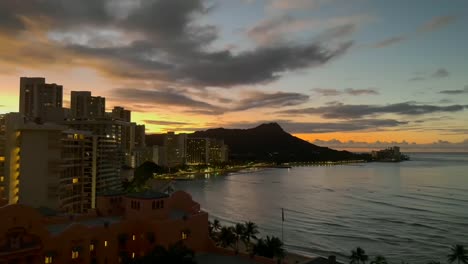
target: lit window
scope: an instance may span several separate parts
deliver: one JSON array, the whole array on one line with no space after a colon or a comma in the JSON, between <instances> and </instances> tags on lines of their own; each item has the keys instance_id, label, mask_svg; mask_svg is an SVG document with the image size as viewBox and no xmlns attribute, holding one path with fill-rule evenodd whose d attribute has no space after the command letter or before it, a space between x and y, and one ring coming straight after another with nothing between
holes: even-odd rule
<instances>
[{"instance_id":1,"label":"lit window","mask_svg":"<svg viewBox=\"0 0 468 264\"><path fill-rule=\"evenodd\" d=\"M72 181L73 185L74 184L78 183L78 178L73 178Z\"/></svg>"},{"instance_id":2,"label":"lit window","mask_svg":"<svg viewBox=\"0 0 468 264\"><path fill-rule=\"evenodd\" d=\"M135 252L132 252L132 259L135 258Z\"/></svg>"},{"instance_id":3,"label":"lit window","mask_svg":"<svg viewBox=\"0 0 468 264\"><path fill-rule=\"evenodd\" d=\"M46 264L50 264L54 262L53 261L52 256L46 256L45 259L44 263Z\"/></svg>"},{"instance_id":4,"label":"lit window","mask_svg":"<svg viewBox=\"0 0 468 264\"><path fill-rule=\"evenodd\" d=\"M3 182L4 180L4 176L0 176L0 182Z\"/></svg>"},{"instance_id":5,"label":"lit window","mask_svg":"<svg viewBox=\"0 0 468 264\"><path fill-rule=\"evenodd\" d=\"M94 251L94 244L90 244L89 250L92 251Z\"/></svg>"},{"instance_id":6,"label":"lit window","mask_svg":"<svg viewBox=\"0 0 468 264\"><path fill-rule=\"evenodd\" d=\"M79 256L79 252L75 250L72 250L72 259L77 259Z\"/></svg>"},{"instance_id":7,"label":"lit window","mask_svg":"<svg viewBox=\"0 0 468 264\"><path fill-rule=\"evenodd\" d=\"M108 243L107 241L104 241L104 247L107 247Z\"/></svg>"},{"instance_id":8,"label":"lit window","mask_svg":"<svg viewBox=\"0 0 468 264\"><path fill-rule=\"evenodd\" d=\"M134 235L132 235L132 240L135 241L136 240L136 236Z\"/></svg>"},{"instance_id":9,"label":"lit window","mask_svg":"<svg viewBox=\"0 0 468 264\"><path fill-rule=\"evenodd\" d=\"M186 240L188 237L188 233L183 231L182 230L181 236L182 240Z\"/></svg>"}]
</instances>

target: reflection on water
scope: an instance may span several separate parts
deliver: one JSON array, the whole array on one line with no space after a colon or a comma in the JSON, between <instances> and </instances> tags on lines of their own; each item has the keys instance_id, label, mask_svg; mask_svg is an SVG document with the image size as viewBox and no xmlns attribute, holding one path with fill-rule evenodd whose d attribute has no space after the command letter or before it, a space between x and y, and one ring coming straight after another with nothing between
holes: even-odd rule
<instances>
[{"instance_id":1,"label":"reflection on water","mask_svg":"<svg viewBox=\"0 0 468 264\"><path fill-rule=\"evenodd\" d=\"M290 170L282 169L270 169L248 173L238 173L223 177L209 177L200 180L185 182L177 182L176 186L191 193L212 216L226 223L250 220L257 223L265 234L281 235L281 208L285 207L284 240L289 250L305 254L321 255L336 254L344 261L350 249L360 246L366 249L370 255L382 254L395 261L403 260L416 263L424 263L429 259L445 261L449 246L458 243L468 245L468 182L468 155L454 154L411 154L412 161L401 163L376 163L327 167L296 167Z\"/></svg>"}]
</instances>

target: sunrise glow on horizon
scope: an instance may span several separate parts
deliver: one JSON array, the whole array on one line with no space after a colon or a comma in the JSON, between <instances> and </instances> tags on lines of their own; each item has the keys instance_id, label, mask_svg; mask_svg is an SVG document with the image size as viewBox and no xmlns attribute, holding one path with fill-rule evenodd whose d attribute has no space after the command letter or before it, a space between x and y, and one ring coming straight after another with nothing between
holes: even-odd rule
<instances>
[{"instance_id":1,"label":"sunrise glow on horizon","mask_svg":"<svg viewBox=\"0 0 468 264\"><path fill-rule=\"evenodd\" d=\"M468 68L467 47L468 2L460 0L447 2L418 0L414 1L341 1L266 0L234 1L212 0L177 1L165 7L171 9L170 16L158 12L158 1L87 1L77 12L75 5L65 6L60 14L42 8L33 2L29 6L12 1L0 2L0 113L18 112L20 77L45 77L47 82L64 85L64 106L70 102L70 91L92 91L93 95L106 97L106 109L121 105L132 110L132 121L146 125L147 133L190 132L212 128L250 128L266 122L277 122L288 132L310 142L340 149L351 149L357 147L351 143L398 142L415 143L429 150L444 145L446 151L468 151L468 79L466 73Z\"/></svg>"}]
</instances>

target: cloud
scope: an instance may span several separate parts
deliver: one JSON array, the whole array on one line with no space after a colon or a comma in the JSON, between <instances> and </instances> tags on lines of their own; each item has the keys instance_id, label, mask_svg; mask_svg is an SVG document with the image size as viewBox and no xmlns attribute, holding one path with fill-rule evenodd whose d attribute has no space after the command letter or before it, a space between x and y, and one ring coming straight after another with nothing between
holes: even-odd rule
<instances>
[{"instance_id":1,"label":"cloud","mask_svg":"<svg viewBox=\"0 0 468 264\"><path fill-rule=\"evenodd\" d=\"M373 45L374 48L382 48L396 44L401 42L407 39L405 36L395 36L397 37L392 37L381 41Z\"/></svg>"},{"instance_id":2,"label":"cloud","mask_svg":"<svg viewBox=\"0 0 468 264\"><path fill-rule=\"evenodd\" d=\"M440 68L436 70L431 74L418 72L414 74L417 75L413 77L409 79L407 80L409 81L422 81L430 79L430 78L437 79L447 78L450 74L448 70L444 68Z\"/></svg>"},{"instance_id":3,"label":"cloud","mask_svg":"<svg viewBox=\"0 0 468 264\"><path fill-rule=\"evenodd\" d=\"M194 123L185 122L173 121L152 120L143 120L144 123L152 125L168 126L191 125Z\"/></svg>"},{"instance_id":4,"label":"cloud","mask_svg":"<svg viewBox=\"0 0 468 264\"><path fill-rule=\"evenodd\" d=\"M372 88L364 89L358 89L348 88L343 90L331 89L326 89L316 88L318 89L313 89L311 90L323 96L331 96L348 95L352 96L369 95L378 95L379 93L376 89Z\"/></svg>"},{"instance_id":5,"label":"cloud","mask_svg":"<svg viewBox=\"0 0 468 264\"><path fill-rule=\"evenodd\" d=\"M345 88L345 93L349 95L355 95L353 96L364 95L377 95L380 93L374 89L371 88L367 89L359 89L347 88L346 90Z\"/></svg>"},{"instance_id":6,"label":"cloud","mask_svg":"<svg viewBox=\"0 0 468 264\"><path fill-rule=\"evenodd\" d=\"M373 16L363 14L328 18L323 19L311 18L299 18L289 14L281 14L266 18L261 20L248 29L246 33L248 37L258 44L265 46L288 42L296 37L304 38L304 35L309 35L321 30L321 32L315 34L312 39L317 42L324 43L329 43L349 36L353 33L357 31L359 25L373 19Z\"/></svg>"},{"instance_id":7,"label":"cloud","mask_svg":"<svg viewBox=\"0 0 468 264\"><path fill-rule=\"evenodd\" d=\"M332 2L332 0L273 0L271 3L271 8L276 9L283 10L304 9L308 9L317 8L321 5L326 4Z\"/></svg>"},{"instance_id":8,"label":"cloud","mask_svg":"<svg viewBox=\"0 0 468 264\"><path fill-rule=\"evenodd\" d=\"M439 92L439 93L444 94L453 95L464 94L468 94L468 85L467 85L463 88L465 89L455 90L444 90Z\"/></svg>"},{"instance_id":9,"label":"cloud","mask_svg":"<svg viewBox=\"0 0 468 264\"><path fill-rule=\"evenodd\" d=\"M440 17L435 17L420 27L417 31L420 32L424 32L435 31L456 21L457 17L455 16L438 16Z\"/></svg>"},{"instance_id":10,"label":"cloud","mask_svg":"<svg viewBox=\"0 0 468 264\"><path fill-rule=\"evenodd\" d=\"M230 110L233 111L239 111L263 107L270 107L272 108L299 105L305 103L309 100L309 96L305 95L306 94L283 92L269 93L265 93L257 91L255 91L244 94L244 98L237 102L237 106Z\"/></svg>"},{"instance_id":11,"label":"cloud","mask_svg":"<svg viewBox=\"0 0 468 264\"><path fill-rule=\"evenodd\" d=\"M155 89L118 88L113 90L113 95L112 100L117 100L124 103L127 101L133 103L141 104L142 108L155 108L159 106L171 106L184 108L186 113L208 115L221 115L225 113L232 112L242 111L261 108L278 108L303 104L309 100L309 96L301 93L278 92L268 93L253 90L251 91L243 92L240 100L221 99L212 91L208 90L204 91L202 90L194 93L186 89L163 88ZM220 106L208 101L214 101L223 104ZM205 98L205 100L197 99L195 98Z\"/></svg>"},{"instance_id":12,"label":"cloud","mask_svg":"<svg viewBox=\"0 0 468 264\"><path fill-rule=\"evenodd\" d=\"M449 76L449 72L447 70L443 68L440 68L434 72L431 76L434 78L439 78L437 79L444 78L445 78Z\"/></svg>"},{"instance_id":13,"label":"cloud","mask_svg":"<svg viewBox=\"0 0 468 264\"><path fill-rule=\"evenodd\" d=\"M318 115L324 118L339 119L355 119L382 114L395 114L400 115L415 116L434 113L453 112L460 112L468 108L468 105L454 105L442 106L423 104L417 104L413 102L402 103L383 105L350 105L340 104L323 106L314 108L315 107L308 108L294 109L279 111L278 114L291 115Z\"/></svg>"},{"instance_id":14,"label":"cloud","mask_svg":"<svg viewBox=\"0 0 468 264\"><path fill-rule=\"evenodd\" d=\"M292 41L285 44L266 47L261 46L233 53L228 49L215 49L212 44L219 38L217 26L202 23L202 18L214 8L202 0L190 0L126 1L112 2L104 0L65 1L47 0L30 2L26 5L20 1L7 0L0 2L0 40L6 39L9 41L0 52L0 56L7 56L9 64L22 66L27 65L41 67L46 63L50 65L69 64L94 67L111 77L147 81L157 81L202 87L207 86L229 87L240 85L260 84L273 81L281 77L282 73L322 65L346 52L353 43L347 42L331 47L323 42L296 43ZM28 62L17 62L16 58L28 58Z\"/></svg>"},{"instance_id":15,"label":"cloud","mask_svg":"<svg viewBox=\"0 0 468 264\"><path fill-rule=\"evenodd\" d=\"M461 142L453 143L441 140L432 143L426 144L422 144L410 143L406 141L402 141L398 142L394 141L390 142L384 141L369 142L349 141L341 141L337 139L332 139L330 140L317 140L310 142L317 145L322 146L338 149L345 149L357 151L362 150L360 151L378 150L393 146L399 146L402 151L410 152L429 151L433 151L450 152L454 151L459 152L468 152L468 139Z\"/></svg>"},{"instance_id":16,"label":"cloud","mask_svg":"<svg viewBox=\"0 0 468 264\"><path fill-rule=\"evenodd\" d=\"M312 22L308 20L298 20L289 15L283 15L263 20L262 20L247 31L247 35L256 42L262 45L267 45L281 41L284 35L295 32L301 31L308 27L312 26Z\"/></svg>"},{"instance_id":17,"label":"cloud","mask_svg":"<svg viewBox=\"0 0 468 264\"><path fill-rule=\"evenodd\" d=\"M423 77L413 77L407 80L410 81L423 81L427 79Z\"/></svg>"},{"instance_id":18,"label":"cloud","mask_svg":"<svg viewBox=\"0 0 468 264\"><path fill-rule=\"evenodd\" d=\"M278 120L272 121L281 125L284 130L290 133L304 134L307 133L321 133L344 132L379 129L406 125L408 123L391 119L358 119L360 120L332 122L298 122L287 120ZM247 122L235 122L224 124L223 127L236 128L249 128L257 126L263 123L271 123L271 120L265 121Z\"/></svg>"},{"instance_id":19,"label":"cloud","mask_svg":"<svg viewBox=\"0 0 468 264\"><path fill-rule=\"evenodd\" d=\"M316 88L311 90L321 95L322 96L337 96L343 94L343 92L339 90L335 89L330 89Z\"/></svg>"},{"instance_id":20,"label":"cloud","mask_svg":"<svg viewBox=\"0 0 468 264\"><path fill-rule=\"evenodd\" d=\"M428 21L418 28L412 32L407 34L403 34L387 38L372 45L373 48L384 48L389 46L394 45L407 40L413 37L415 37L421 34L426 33L440 29L454 22L458 18L455 16L438 16L440 17L435 17Z\"/></svg>"},{"instance_id":21,"label":"cloud","mask_svg":"<svg viewBox=\"0 0 468 264\"><path fill-rule=\"evenodd\" d=\"M169 89L160 89L146 90L131 88L118 88L113 91L114 96L115 97L111 99L116 99L124 101L124 102L128 100L134 103L139 103L150 104L154 107L159 106L174 106L183 108L187 108L196 111L204 111L208 114L221 114L226 110L222 108L208 103L193 99L180 93L177 93Z\"/></svg>"}]
</instances>

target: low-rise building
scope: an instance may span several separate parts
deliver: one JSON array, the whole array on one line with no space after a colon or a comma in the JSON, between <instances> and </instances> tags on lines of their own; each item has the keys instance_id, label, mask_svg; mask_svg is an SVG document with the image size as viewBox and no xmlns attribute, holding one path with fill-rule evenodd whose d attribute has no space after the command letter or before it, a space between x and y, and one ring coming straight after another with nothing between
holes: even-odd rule
<instances>
[{"instance_id":1,"label":"low-rise building","mask_svg":"<svg viewBox=\"0 0 468 264\"><path fill-rule=\"evenodd\" d=\"M153 192L126 194L115 192L98 196L97 201L96 213L71 217L67 215L58 215L50 210L39 210L19 204L5 206L0 208L0 218L3 222L0 226L0 263L26 263L31 264L50 263L122 263L126 260L139 257L145 255L157 245L166 247L179 241L183 241L186 246L197 252L209 252L216 249L209 237L208 230L208 214L200 209L200 205L194 201L188 193L178 191L169 196L163 193Z\"/></svg>"}]
</instances>

